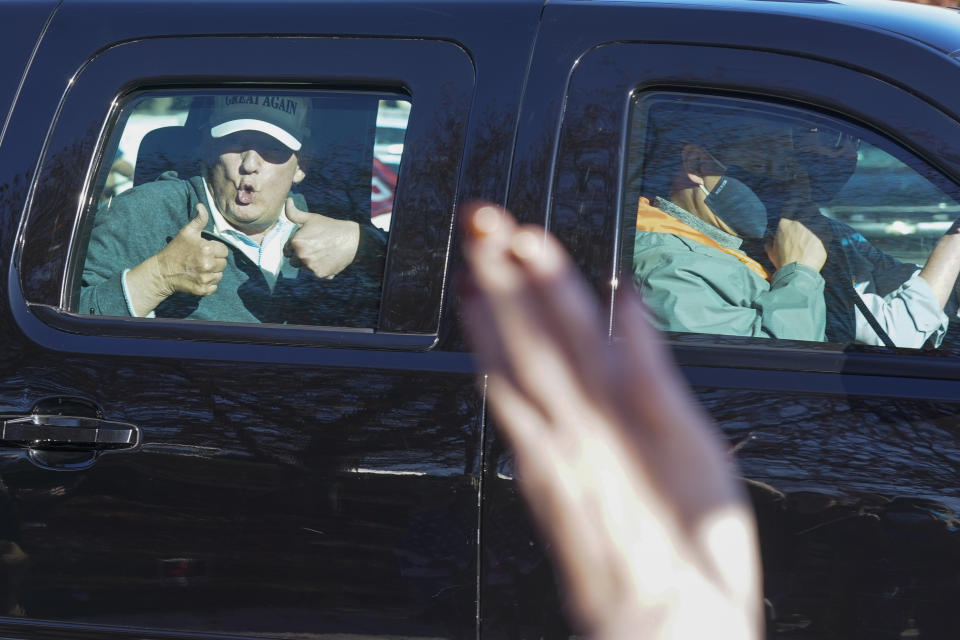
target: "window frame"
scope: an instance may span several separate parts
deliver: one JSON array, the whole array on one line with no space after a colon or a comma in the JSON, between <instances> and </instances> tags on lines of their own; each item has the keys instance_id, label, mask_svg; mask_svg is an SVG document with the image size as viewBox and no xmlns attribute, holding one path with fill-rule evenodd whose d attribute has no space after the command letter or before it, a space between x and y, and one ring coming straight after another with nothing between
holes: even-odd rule
<instances>
[{"instance_id":1,"label":"window frame","mask_svg":"<svg viewBox=\"0 0 960 640\"><path fill-rule=\"evenodd\" d=\"M614 290L629 281L625 266L633 252L623 252L626 226L624 208L631 103L639 93L676 92L731 96L784 104L844 121L873 132L900 151L895 157L913 156L955 186L960 182L960 167L953 166L945 152L950 146L960 144L960 124L948 114L912 94L872 76L823 61L776 53L718 47L630 42L616 42L596 46L582 55L568 78L547 202L549 227L572 252L574 259L611 310L611 339L617 340L613 328ZM932 352L852 345L841 352L806 342L777 341L775 346L736 338L712 345L673 335L667 337L680 364L691 366L743 368L808 372L854 373L960 379L960 371L942 351L934 358ZM789 353L789 358L770 356Z\"/></svg>"},{"instance_id":2,"label":"window frame","mask_svg":"<svg viewBox=\"0 0 960 640\"><path fill-rule=\"evenodd\" d=\"M736 108L738 102L742 103L746 111L752 110L758 113L758 118L768 117L771 121L781 119L788 121L793 118L801 119L857 136L861 141L889 157L953 201L953 205L960 210L960 185L949 180L941 173L933 169L930 165L891 142L883 135L856 122L851 122L840 114L824 112L808 105L789 104L783 101L760 96L718 92L663 90L634 91L632 111L627 111L630 121L627 133L627 154L631 152L630 145L633 129L643 118L638 110L648 110L658 101L675 97L688 99L704 108L708 108L711 102L728 111ZM635 204L639 191L630 184L625 184L622 208L625 213ZM626 169L641 170L644 160L640 161L640 166L631 166L628 159ZM891 253L886 252L898 260L907 261ZM624 220L625 230L630 226L628 220ZM943 231L951 224L945 221ZM625 244L629 238L623 237ZM863 205L866 209L872 205ZM867 236L868 241L875 241ZM898 252L906 250L901 247ZM933 245L927 250L932 251Z\"/></svg>"},{"instance_id":3,"label":"window frame","mask_svg":"<svg viewBox=\"0 0 960 640\"><path fill-rule=\"evenodd\" d=\"M471 58L458 46L446 41L357 38L224 36L144 39L113 46L88 61L69 83L50 128L27 205L16 259L21 293L34 317L58 331L98 336L189 339L206 341L426 350L435 344L439 330L442 292L452 231L453 209L459 181L460 154L449 156L446 180L438 179L422 161L439 142L433 132L438 121L449 125L442 143L461 150L466 131L474 82ZM382 291L379 326L374 329L205 322L189 320L143 319L83 315L66 310L69 262L76 253L73 245L114 125L120 115L121 96L154 89L225 90L249 86L295 89L369 92L406 96L413 104L405 141L403 173L397 188ZM246 53L242 70L214 52L241 47ZM429 229L430 251L421 250L425 229Z\"/></svg>"}]
</instances>

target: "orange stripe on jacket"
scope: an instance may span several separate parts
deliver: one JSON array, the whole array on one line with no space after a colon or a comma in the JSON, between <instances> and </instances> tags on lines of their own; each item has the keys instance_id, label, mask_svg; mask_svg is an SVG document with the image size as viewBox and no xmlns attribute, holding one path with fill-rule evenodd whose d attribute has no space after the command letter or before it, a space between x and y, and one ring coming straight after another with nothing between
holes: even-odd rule
<instances>
[{"instance_id":1,"label":"orange stripe on jacket","mask_svg":"<svg viewBox=\"0 0 960 640\"><path fill-rule=\"evenodd\" d=\"M696 242L715 248L736 258L753 271L767 281L771 277L762 265L739 251L724 247L705 234L659 209L651 205L648 199L644 197L639 197L636 226L637 230L650 232L671 234L690 239Z\"/></svg>"}]
</instances>

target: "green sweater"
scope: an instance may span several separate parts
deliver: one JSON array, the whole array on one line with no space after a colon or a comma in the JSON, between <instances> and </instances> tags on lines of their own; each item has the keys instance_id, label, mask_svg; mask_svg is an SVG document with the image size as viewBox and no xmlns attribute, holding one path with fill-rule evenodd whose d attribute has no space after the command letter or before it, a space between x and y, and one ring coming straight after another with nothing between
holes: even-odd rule
<instances>
[{"instance_id":1,"label":"green sweater","mask_svg":"<svg viewBox=\"0 0 960 640\"><path fill-rule=\"evenodd\" d=\"M317 278L307 269L294 268L285 257L275 286L271 289L258 266L235 247L225 243L228 249L227 264L216 292L206 297L178 293L166 299L155 310L157 318L183 318L232 322L261 322L356 327L376 327L386 243L385 235L371 225L361 225L361 242L355 262L331 280ZM130 316L122 286L122 273L162 250L195 214L196 204L201 202L209 208L201 176L184 181L171 172L154 182L144 184L113 198L110 204L97 212L84 264L78 312L112 316ZM212 215L203 234L209 240L220 240L212 234L214 224ZM297 207L306 208L301 196L294 195Z\"/></svg>"},{"instance_id":2,"label":"green sweater","mask_svg":"<svg viewBox=\"0 0 960 640\"><path fill-rule=\"evenodd\" d=\"M819 341L824 340L825 315L824 280L814 269L797 263L785 265L774 273L769 282L748 268L734 256L691 239L669 234L637 230L634 251L634 275L635 283L657 326L663 330L728 335ZM738 250L741 240L716 228L666 200L658 199L655 204L663 211L701 232L728 249Z\"/></svg>"}]
</instances>

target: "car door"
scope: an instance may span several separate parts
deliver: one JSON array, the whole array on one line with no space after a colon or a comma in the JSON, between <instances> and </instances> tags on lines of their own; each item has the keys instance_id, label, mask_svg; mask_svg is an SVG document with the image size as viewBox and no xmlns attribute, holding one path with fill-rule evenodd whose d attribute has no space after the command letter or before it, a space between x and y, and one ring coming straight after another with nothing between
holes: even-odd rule
<instances>
[{"instance_id":1,"label":"car door","mask_svg":"<svg viewBox=\"0 0 960 640\"><path fill-rule=\"evenodd\" d=\"M657 100L738 101L740 107L830 124L858 139L857 171L825 212L888 250L925 255L957 216L960 130L957 98L927 79L956 77L960 70L949 54L957 45L913 47L907 38L849 24L870 17L851 7L706 6L683 8L653 5L553 3L546 9L521 120L539 123L522 132L509 202L512 209L546 225L566 244L608 308L618 287L633 286L638 196L645 194L641 171L653 134L649 109ZM936 348L910 349L722 335L674 331L665 335L700 399L728 438L757 511L763 554L769 637L950 637L956 626L958 469L958 354L951 334ZM549 624L554 636L569 635L556 614L562 600L554 595L552 572L542 553L526 544L536 539L517 507L511 458L495 440L490 453L484 548L521 561L485 565L485 594L513 590L515 601L485 598L491 635L534 635ZM814 42L803 34L814 27L832 37ZM510 523L510 536L501 535L491 523Z\"/></svg>"},{"instance_id":2,"label":"car door","mask_svg":"<svg viewBox=\"0 0 960 640\"><path fill-rule=\"evenodd\" d=\"M2 446L4 597L0 629L16 637L137 637L223 633L235 636L324 637L335 635L465 637L475 634L476 536L482 412L468 360L436 354L454 203L475 82L473 62L462 46L439 38L396 38L397 12L373 19L395 30L377 37L339 37L363 31L366 17L345 6L279 6L257 19L217 5L66 3L54 17L17 101L2 148L4 266L9 274L2 307L4 334L0 411L6 426ZM179 138L190 114L176 106L226 92L305 94L333 122L317 135L329 149L343 142L347 126L371 135L352 142L368 154L365 163L343 177L342 156L319 156L306 170L319 178L305 199L369 225L376 114L408 111L390 223L388 250L373 322L306 326L293 323L245 324L89 315L75 303L92 221L120 165L121 140L142 113ZM340 199L323 200L335 188Z\"/></svg>"}]
</instances>

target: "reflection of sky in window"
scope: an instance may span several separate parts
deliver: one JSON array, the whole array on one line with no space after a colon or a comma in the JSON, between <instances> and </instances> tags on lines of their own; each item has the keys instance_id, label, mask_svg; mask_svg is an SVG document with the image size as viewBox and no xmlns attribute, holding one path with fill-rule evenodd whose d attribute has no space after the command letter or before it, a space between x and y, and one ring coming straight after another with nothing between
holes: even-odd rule
<instances>
[{"instance_id":1,"label":"reflection of sky in window","mask_svg":"<svg viewBox=\"0 0 960 640\"><path fill-rule=\"evenodd\" d=\"M829 205L823 208L824 214L851 225L879 248L904 261L923 265L936 241L960 214L960 205L938 187L912 168L891 154L863 141L858 154L857 167L852 177Z\"/></svg>"},{"instance_id":2,"label":"reflection of sky in window","mask_svg":"<svg viewBox=\"0 0 960 640\"><path fill-rule=\"evenodd\" d=\"M957 203L940 189L907 165L888 153L863 142L859 152L856 171L831 204L832 208L844 206L851 207L877 206L886 207L898 208L919 213L933 213L957 207Z\"/></svg>"},{"instance_id":3,"label":"reflection of sky in window","mask_svg":"<svg viewBox=\"0 0 960 640\"><path fill-rule=\"evenodd\" d=\"M376 158L394 170L398 169L403 151L403 146L410 113L410 102L398 100L381 100L378 107L376 135L374 145L374 153Z\"/></svg>"},{"instance_id":4,"label":"reflection of sky in window","mask_svg":"<svg viewBox=\"0 0 960 640\"><path fill-rule=\"evenodd\" d=\"M385 181L382 172L373 172L371 188L371 214L375 225L386 231L389 231L396 180L404 147L404 139L411 111L411 102L399 99L380 99L377 104L376 129L374 143L374 157L388 168ZM152 131L166 127L184 126L188 118L189 109L185 106L195 101L196 95L181 94L177 96L145 94L125 104L124 110L129 113L120 136L114 158L123 160L135 168L143 139ZM110 196L124 192L133 186L132 178L118 164L116 169L110 173Z\"/></svg>"},{"instance_id":5,"label":"reflection of sky in window","mask_svg":"<svg viewBox=\"0 0 960 640\"><path fill-rule=\"evenodd\" d=\"M134 166L136 165L137 154L142 140L149 132L159 128L170 126L183 126L187 120L188 111L181 109L151 109L151 101L145 101L138 104L134 111L127 120L118 145L118 156L122 155L124 159ZM117 184L114 191L118 194L132 187L132 180Z\"/></svg>"}]
</instances>

